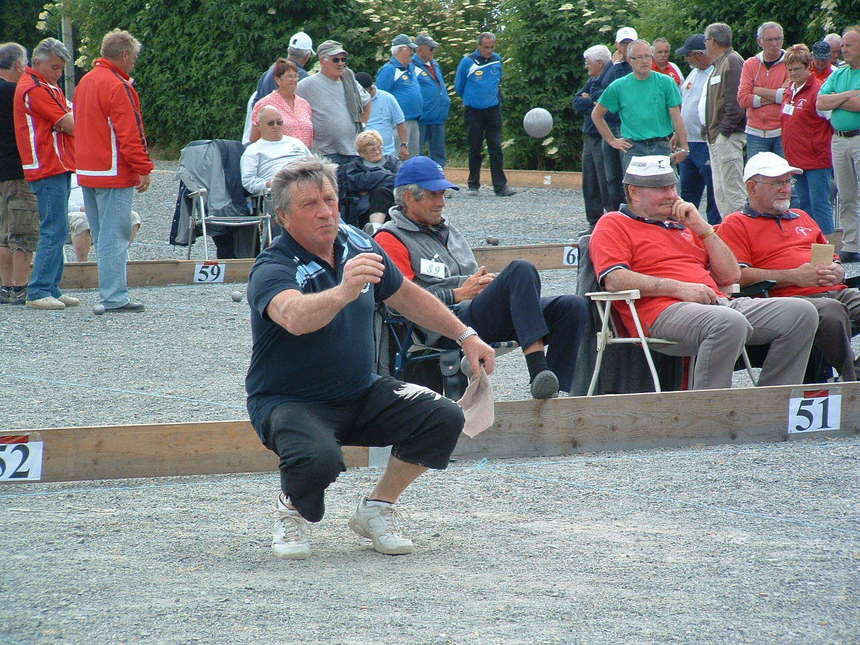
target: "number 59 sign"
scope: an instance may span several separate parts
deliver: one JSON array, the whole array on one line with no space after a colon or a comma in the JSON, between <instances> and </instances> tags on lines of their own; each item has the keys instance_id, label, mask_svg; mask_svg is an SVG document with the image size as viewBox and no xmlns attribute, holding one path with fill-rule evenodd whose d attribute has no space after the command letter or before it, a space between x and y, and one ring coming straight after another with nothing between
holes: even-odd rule
<instances>
[{"instance_id":1,"label":"number 59 sign","mask_svg":"<svg viewBox=\"0 0 860 645\"><path fill-rule=\"evenodd\" d=\"M788 422L788 434L814 432L839 429L841 421L841 394L832 394L827 390L803 392L803 397L789 399Z\"/></svg>"}]
</instances>

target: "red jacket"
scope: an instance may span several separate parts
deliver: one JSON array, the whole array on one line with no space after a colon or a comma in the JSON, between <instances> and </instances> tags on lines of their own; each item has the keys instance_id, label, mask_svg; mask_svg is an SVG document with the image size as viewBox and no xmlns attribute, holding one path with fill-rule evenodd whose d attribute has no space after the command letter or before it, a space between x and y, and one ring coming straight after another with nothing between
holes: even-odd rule
<instances>
[{"instance_id":1,"label":"red jacket","mask_svg":"<svg viewBox=\"0 0 860 645\"><path fill-rule=\"evenodd\" d=\"M819 115L816 106L816 100L822 83L811 74L805 83L798 89L792 83L786 91L782 106L782 139L786 159L792 165L805 170L828 168L832 167L830 142L833 131L829 120Z\"/></svg>"},{"instance_id":2,"label":"red jacket","mask_svg":"<svg viewBox=\"0 0 860 645\"><path fill-rule=\"evenodd\" d=\"M739 104L746 109L747 126L753 128L761 130L774 130L780 128L780 111L781 107L779 102L765 105L761 105L761 98L752 93L755 86L778 90L787 87L788 82L786 66L784 62L784 51L781 55L779 60L768 69L763 62L762 52L747 59L744 63L739 86L737 98Z\"/></svg>"},{"instance_id":3,"label":"red jacket","mask_svg":"<svg viewBox=\"0 0 860 645\"><path fill-rule=\"evenodd\" d=\"M77 88L74 99L75 132L78 182L81 186L93 188L124 188L138 185L140 176L150 174L154 166L149 157L144 131L139 97L129 76L109 60L101 58L95 61L93 69L82 78Z\"/></svg>"},{"instance_id":4,"label":"red jacket","mask_svg":"<svg viewBox=\"0 0 860 645\"><path fill-rule=\"evenodd\" d=\"M33 69L28 66L16 85L13 106L13 117L16 141L26 181L31 182L75 170L74 137L54 129L55 125L70 112L70 107L61 89L48 83L46 79Z\"/></svg>"}]
</instances>

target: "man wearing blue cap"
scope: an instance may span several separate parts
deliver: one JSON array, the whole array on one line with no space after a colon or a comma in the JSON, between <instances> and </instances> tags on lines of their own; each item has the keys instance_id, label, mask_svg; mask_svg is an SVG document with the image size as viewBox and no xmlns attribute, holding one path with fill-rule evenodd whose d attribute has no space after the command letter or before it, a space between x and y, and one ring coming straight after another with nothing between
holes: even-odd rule
<instances>
[{"instance_id":1,"label":"man wearing blue cap","mask_svg":"<svg viewBox=\"0 0 860 645\"><path fill-rule=\"evenodd\" d=\"M408 35L400 34L393 40L391 48L391 58L378 70L375 83L377 89L391 93L397 101L403 113L407 139L402 138L398 129L398 153L407 152L409 157L419 154L420 133L418 120L422 113L423 99L412 57L417 46ZM400 155L404 158L408 155Z\"/></svg>"},{"instance_id":2,"label":"man wearing blue cap","mask_svg":"<svg viewBox=\"0 0 860 645\"><path fill-rule=\"evenodd\" d=\"M251 421L263 443L280 457L281 493L276 503L272 548L276 558L303 559L310 556L309 522L320 522L325 511L325 490L345 468L341 446L394 446L386 469L370 495L362 496L348 526L359 535L372 540L374 550L389 555L411 553L415 545L398 530L394 505L405 488L428 468L445 469L464 425L464 415L457 405L426 388L374 374L373 316L377 303L386 302L413 321L457 341L477 374L481 362L488 374L494 370L494 351L431 295L407 280L376 243L358 230L339 221L336 165L311 155L291 162L278 171L270 185L277 218L284 232L259 255L251 271L248 286L253 345L251 361L246 379L247 405Z\"/></svg>"},{"instance_id":3,"label":"man wearing blue cap","mask_svg":"<svg viewBox=\"0 0 860 645\"><path fill-rule=\"evenodd\" d=\"M388 212L391 218L376 235L375 239L406 277L426 289L451 308L460 320L475 329L486 342L517 340L524 353L530 377L530 392L535 399L556 397L559 391L570 392L582 330L587 329L588 309L585 299L574 295L542 297L539 274L530 262L514 260L498 275L487 272L485 267L479 267L466 240L443 216L446 189L459 190L456 185L447 180L441 167L428 157L418 156L403 163L394 182L395 206Z\"/></svg>"}]
</instances>

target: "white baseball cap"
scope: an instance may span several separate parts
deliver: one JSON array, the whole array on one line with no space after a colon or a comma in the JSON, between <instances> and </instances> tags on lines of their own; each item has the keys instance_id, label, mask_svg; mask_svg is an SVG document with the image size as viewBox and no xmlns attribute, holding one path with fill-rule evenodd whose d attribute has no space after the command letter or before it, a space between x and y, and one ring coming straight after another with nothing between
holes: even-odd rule
<instances>
[{"instance_id":1,"label":"white baseball cap","mask_svg":"<svg viewBox=\"0 0 860 645\"><path fill-rule=\"evenodd\" d=\"M777 177L788 173L797 174L802 174L804 170L789 165L785 159L774 153L770 152L759 152L749 159L745 166L743 176L743 181L747 181L754 176L759 175L770 177Z\"/></svg>"},{"instance_id":2,"label":"white baseball cap","mask_svg":"<svg viewBox=\"0 0 860 645\"><path fill-rule=\"evenodd\" d=\"M626 40L638 40L638 35L635 29L631 27L622 27L617 30L615 41L616 43L620 43Z\"/></svg>"},{"instance_id":3,"label":"white baseball cap","mask_svg":"<svg viewBox=\"0 0 860 645\"><path fill-rule=\"evenodd\" d=\"M624 184L643 187L654 187L659 188L677 183L676 177L671 165L670 158L664 155L634 156L629 163L623 179Z\"/></svg>"},{"instance_id":4,"label":"white baseball cap","mask_svg":"<svg viewBox=\"0 0 860 645\"><path fill-rule=\"evenodd\" d=\"M313 49L312 44L312 40L309 35L302 31L301 31L294 34L289 41L289 47L305 50L309 50L313 54L317 53Z\"/></svg>"}]
</instances>

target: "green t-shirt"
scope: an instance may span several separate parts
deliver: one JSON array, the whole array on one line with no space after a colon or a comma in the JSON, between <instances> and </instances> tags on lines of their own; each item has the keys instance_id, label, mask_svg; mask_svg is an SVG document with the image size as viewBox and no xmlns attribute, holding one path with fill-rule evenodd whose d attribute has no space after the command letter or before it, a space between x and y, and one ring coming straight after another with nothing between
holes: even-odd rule
<instances>
[{"instance_id":1,"label":"green t-shirt","mask_svg":"<svg viewBox=\"0 0 860 645\"><path fill-rule=\"evenodd\" d=\"M680 106L682 101L679 89L671 76L653 72L646 79L640 80L632 73L613 81L601 95L598 101L610 111L619 115L621 119L621 137L631 140L642 140L670 136L674 130L668 108Z\"/></svg>"},{"instance_id":2,"label":"green t-shirt","mask_svg":"<svg viewBox=\"0 0 860 645\"><path fill-rule=\"evenodd\" d=\"M851 90L860 90L860 69L853 69L846 64L832 73L821 88L818 94L833 94ZM834 129L846 131L860 129L860 113L838 108L832 111L831 122Z\"/></svg>"}]
</instances>

